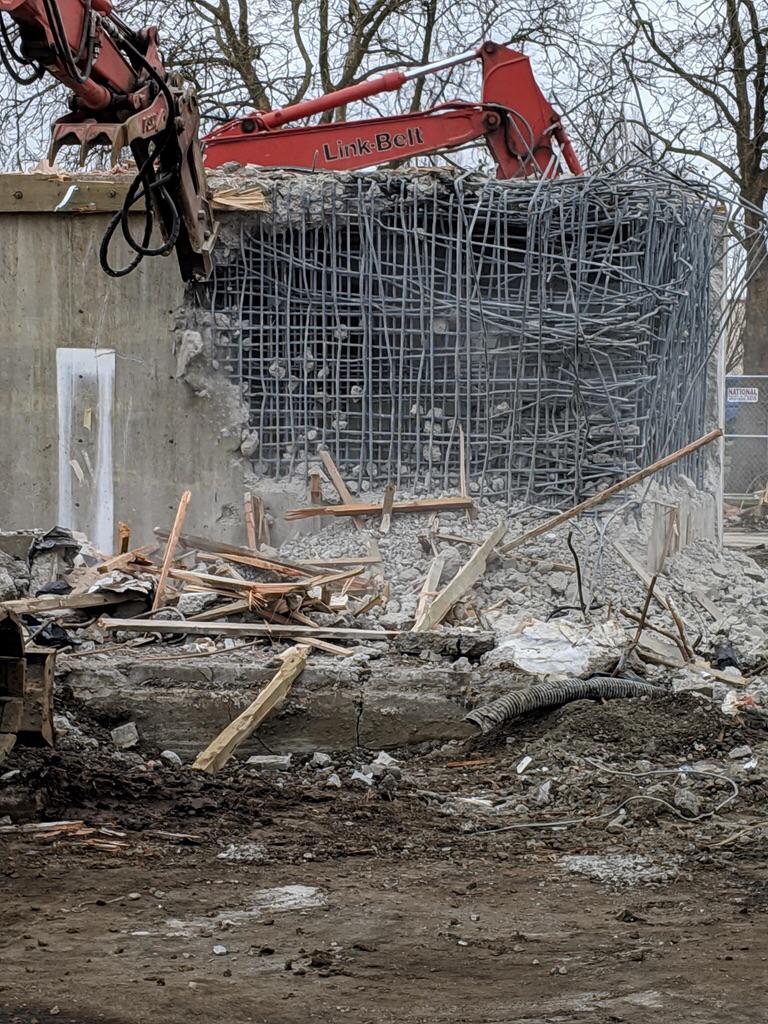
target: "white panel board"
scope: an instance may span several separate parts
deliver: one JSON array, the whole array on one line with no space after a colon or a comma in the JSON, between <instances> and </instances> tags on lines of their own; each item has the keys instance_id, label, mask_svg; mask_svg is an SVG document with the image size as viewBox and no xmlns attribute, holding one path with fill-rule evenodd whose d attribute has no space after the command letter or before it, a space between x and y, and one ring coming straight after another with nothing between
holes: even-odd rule
<instances>
[{"instance_id":1,"label":"white panel board","mask_svg":"<svg viewBox=\"0 0 768 1024\"><path fill-rule=\"evenodd\" d=\"M112 428L115 376L115 351L110 349L78 348L59 348L56 352L58 417L58 520L60 525L85 533L101 552L110 554L114 546L114 505Z\"/></svg>"}]
</instances>

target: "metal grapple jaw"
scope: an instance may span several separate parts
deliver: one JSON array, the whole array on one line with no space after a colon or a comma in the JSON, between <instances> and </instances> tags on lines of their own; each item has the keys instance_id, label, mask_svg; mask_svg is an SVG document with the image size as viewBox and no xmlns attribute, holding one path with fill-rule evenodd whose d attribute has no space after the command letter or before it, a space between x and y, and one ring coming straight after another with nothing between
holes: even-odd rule
<instances>
[{"instance_id":1,"label":"metal grapple jaw","mask_svg":"<svg viewBox=\"0 0 768 1024\"><path fill-rule=\"evenodd\" d=\"M77 147L79 164L84 165L93 149L108 147L112 166L116 166L126 149L130 150L138 167L144 167L152 178L163 182L163 191L150 194L163 239L168 238L175 222L174 206L180 220L175 247L183 280L205 280L212 271L212 252L219 228L213 217L210 194L207 188L199 138L199 112L195 89L175 74L165 81L174 106L170 109L165 93L159 92L151 102L119 122L75 111L56 120L52 126L49 160L52 164L63 147ZM144 98L139 91L130 97L134 104L140 104Z\"/></svg>"}]
</instances>

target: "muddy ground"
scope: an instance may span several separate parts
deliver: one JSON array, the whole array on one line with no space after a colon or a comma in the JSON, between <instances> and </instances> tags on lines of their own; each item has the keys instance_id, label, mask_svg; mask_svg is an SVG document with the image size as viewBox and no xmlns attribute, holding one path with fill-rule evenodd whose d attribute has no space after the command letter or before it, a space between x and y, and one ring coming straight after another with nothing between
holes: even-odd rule
<instances>
[{"instance_id":1,"label":"muddy ground","mask_svg":"<svg viewBox=\"0 0 768 1024\"><path fill-rule=\"evenodd\" d=\"M377 752L333 756L342 788L327 788L329 772L301 762L280 775L235 766L213 779L184 768L127 765L101 750L54 753L16 751L2 769L19 773L5 784L31 796L27 820L79 819L120 832L111 851L75 838L48 843L35 831L0 834L2 901L0 1020L24 1022L305 1022L606 1022L712 1024L764 1021L768 952L768 870L766 866L768 733L758 720L727 717L694 696L604 704L580 703L463 744L396 753L397 765L371 786L350 780L351 771Z\"/></svg>"}]
</instances>

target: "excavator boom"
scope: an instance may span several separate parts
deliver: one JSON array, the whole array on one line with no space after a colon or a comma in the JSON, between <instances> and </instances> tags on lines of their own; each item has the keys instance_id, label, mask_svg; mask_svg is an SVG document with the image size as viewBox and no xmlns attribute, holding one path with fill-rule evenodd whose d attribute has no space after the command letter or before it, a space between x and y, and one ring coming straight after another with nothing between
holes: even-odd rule
<instances>
[{"instance_id":1,"label":"excavator boom","mask_svg":"<svg viewBox=\"0 0 768 1024\"><path fill-rule=\"evenodd\" d=\"M484 139L496 162L498 178L554 177L566 170L580 175L582 168L561 121L535 81L528 56L494 43L420 67L391 72L285 108L251 114L225 123L206 136L200 149L198 101L193 88L164 67L154 26L133 31L114 13L110 0L0 0L0 59L17 82L30 83L49 73L69 88L71 112L53 123L50 161L63 146L77 146L83 163L92 147L109 146L115 164L124 148L129 148L138 167L123 206L110 223L99 251L103 269L114 278L128 273L147 255L166 255L175 249L184 280L204 280L210 273L217 230L205 181L205 168L215 168L229 161L271 167L348 170L454 149ZM457 101L402 115L296 126L298 120L345 108L351 102L402 88L407 82L477 58L482 62L483 92L478 102ZM127 264L115 269L110 256L110 243L119 232L131 252ZM136 235L136 207L144 211L143 229Z\"/></svg>"},{"instance_id":2,"label":"excavator boom","mask_svg":"<svg viewBox=\"0 0 768 1024\"><path fill-rule=\"evenodd\" d=\"M210 169L231 161L267 166L338 170L352 170L404 158L454 149L483 138L494 156L499 178L524 177L533 174L553 178L565 168L578 175L583 170L560 119L536 83L528 56L488 41L476 50L404 72L391 72L322 96L269 112L254 113L222 125L204 138L204 163ZM382 118L332 122L289 128L283 126L313 115L342 108L351 102L401 88L409 81L473 59L482 61L483 89L480 103L453 101L425 111Z\"/></svg>"}]
</instances>

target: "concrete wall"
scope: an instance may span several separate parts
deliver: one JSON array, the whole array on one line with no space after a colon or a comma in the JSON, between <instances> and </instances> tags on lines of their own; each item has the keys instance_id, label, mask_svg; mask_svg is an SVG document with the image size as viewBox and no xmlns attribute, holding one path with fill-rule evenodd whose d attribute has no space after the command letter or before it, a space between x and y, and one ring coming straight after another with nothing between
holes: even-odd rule
<instances>
[{"instance_id":1,"label":"concrete wall","mask_svg":"<svg viewBox=\"0 0 768 1024\"><path fill-rule=\"evenodd\" d=\"M0 529L62 525L84 531L106 548L119 518L131 524L134 542L149 542L153 527L170 523L181 491L189 486L194 494L185 525L189 532L206 533L228 541L243 541L242 497L247 466L238 451L242 423L238 421L239 396L234 386L221 381L221 390L199 397L177 376L174 346L174 314L184 293L174 257L146 260L137 272L118 280L108 278L98 267L98 247L108 216L99 214L0 214L0 322L2 326L0 428Z\"/></svg>"}]
</instances>

